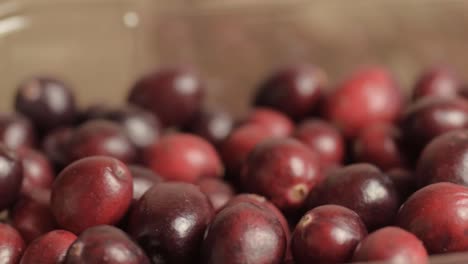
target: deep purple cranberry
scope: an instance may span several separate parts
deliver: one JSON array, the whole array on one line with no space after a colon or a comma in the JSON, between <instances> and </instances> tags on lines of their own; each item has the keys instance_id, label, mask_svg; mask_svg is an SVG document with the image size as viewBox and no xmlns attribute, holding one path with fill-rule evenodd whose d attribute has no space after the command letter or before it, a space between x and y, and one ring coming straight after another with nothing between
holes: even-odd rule
<instances>
[{"instance_id":1,"label":"deep purple cranberry","mask_svg":"<svg viewBox=\"0 0 468 264\"><path fill-rule=\"evenodd\" d=\"M20 263L21 264L60 264L64 262L66 255L67 251L71 245L77 238L73 233L63 230L55 230L45 234L32 242L29 245L25 251Z\"/></svg>"},{"instance_id":2,"label":"deep purple cranberry","mask_svg":"<svg viewBox=\"0 0 468 264\"><path fill-rule=\"evenodd\" d=\"M52 186L55 177L54 170L50 162L44 154L38 151L32 149L26 148L22 148L17 151L18 156L21 160L22 165L23 177L21 192L26 195L36 189L50 189Z\"/></svg>"},{"instance_id":3,"label":"deep purple cranberry","mask_svg":"<svg viewBox=\"0 0 468 264\"><path fill-rule=\"evenodd\" d=\"M35 146L37 138L36 133L32 124L27 118L20 114L14 113L16 114L0 114L0 141L8 147L12 149L18 149L24 147L31 148Z\"/></svg>"},{"instance_id":4,"label":"deep purple cranberry","mask_svg":"<svg viewBox=\"0 0 468 264\"><path fill-rule=\"evenodd\" d=\"M261 126L273 136L276 137L287 137L293 133L294 127L294 123L287 116L282 113L272 109L266 108L255 108L249 113L247 117L242 123L245 125L251 124L252 125L257 125Z\"/></svg>"},{"instance_id":5,"label":"deep purple cranberry","mask_svg":"<svg viewBox=\"0 0 468 264\"><path fill-rule=\"evenodd\" d=\"M217 110L219 111L202 111L196 114L187 125L185 129L189 132L193 133L200 136L216 146L225 140L234 128L235 124L233 117L227 112Z\"/></svg>"},{"instance_id":6,"label":"deep purple cranberry","mask_svg":"<svg viewBox=\"0 0 468 264\"><path fill-rule=\"evenodd\" d=\"M64 168L69 162L68 155L69 150L68 148L70 140L73 134L73 128L69 127L59 128L52 131L47 134L43 140L42 145L42 149L44 153L48 158L55 166L56 170L60 170Z\"/></svg>"},{"instance_id":7,"label":"deep purple cranberry","mask_svg":"<svg viewBox=\"0 0 468 264\"><path fill-rule=\"evenodd\" d=\"M235 192L231 185L221 179L215 178L203 178L196 183L199 187L202 192L208 197L215 211L217 212L223 208L231 199L234 196Z\"/></svg>"},{"instance_id":8,"label":"deep purple cranberry","mask_svg":"<svg viewBox=\"0 0 468 264\"><path fill-rule=\"evenodd\" d=\"M456 97L459 92L461 87L461 83L459 77L452 69L447 67L442 66L438 66L429 69L424 72L423 73L416 83L412 93L413 100L417 100L421 98L430 96L435 97Z\"/></svg>"},{"instance_id":9,"label":"deep purple cranberry","mask_svg":"<svg viewBox=\"0 0 468 264\"><path fill-rule=\"evenodd\" d=\"M25 248L25 244L19 233L11 226L6 224L0 223L0 256L1 263L8 264L18 264L20 261L22 255Z\"/></svg>"},{"instance_id":10,"label":"deep purple cranberry","mask_svg":"<svg viewBox=\"0 0 468 264\"><path fill-rule=\"evenodd\" d=\"M10 150L0 143L0 211L6 209L13 204L16 200L20 193L21 188L23 179L23 172L21 162L18 157L14 152Z\"/></svg>"},{"instance_id":11,"label":"deep purple cranberry","mask_svg":"<svg viewBox=\"0 0 468 264\"><path fill-rule=\"evenodd\" d=\"M150 189L153 185L158 183L163 182L163 178L156 174L151 170L145 167L140 166L136 165L132 165L128 167L133 177L133 204L140 199L148 189Z\"/></svg>"}]
</instances>

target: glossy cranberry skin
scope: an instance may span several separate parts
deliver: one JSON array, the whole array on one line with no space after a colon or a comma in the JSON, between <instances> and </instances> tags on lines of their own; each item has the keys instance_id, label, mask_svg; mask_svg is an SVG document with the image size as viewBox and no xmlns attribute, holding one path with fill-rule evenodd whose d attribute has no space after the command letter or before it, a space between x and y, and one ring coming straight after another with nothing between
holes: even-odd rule
<instances>
[{"instance_id":1,"label":"glossy cranberry skin","mask_svg":"<svg viewBox=\"0 0 468 264\"><path fill-rule=\"evenodd\" d=\"M193 183L204 177L221 177L223 174L223 165L218 154L213 146L208 142L202 138L194 135L182 133L176 134L169 134L160 139L160 141L146 150L144 154L144 158L145 164L164 179L170 181L181 181Z\"/></svg>"},{"instance_id":2,"label":"glossy cranberry skin","mask_svg":"<svg viewBox=\"0 0 468 264\"><path fill-rule=\"evenodd\" d=\"M208 111L204 110L206 111L201 111L195 115L187 125L186 124L185 130L189 132L197 135L203 138L211 143L216 146L223 142L229 135L235 126L235 122L232 116L228 113L224 111Z\"/></svg>"},{"instance_id":3,"label":"glossy cranberry skin","mask_svg":"<svg viewBox=\"0 0 468 264\"><path fill-rule=\"evenodd\" d=\"M15 109L32 120L36 127L43 131L47 131L60 126L68 125L73 123L76 115L76 107L74 95L70 88L65 83L51 78L43 77L36 77L25 81L19 86L15 100Z\"/></svg>"},{"instance_id":4,"label":"glossy cranberry skin","mask_svg":"<svg viewBox=\"0 0 468 264\"><path fill-rule=\"evenodd\" d=\"M130 223L130 234L142 247L150 258L155 263L195 263L199 260L200 246L203 239L204 233L213 216L213 210L209 200L196 186L186 183L161 183L154 186L149 190L145 194L137 203L132 211Z\"/></svg>"},{"instance_id":5,"label":"glossy cranberry skin","mask_svg":"<svg viewBox=\"0 0 468 264\"><path fill-rule=\"evenodd\" d=\"M438 66L429 69L424 72L418 80L415 85L412 96L413 100L417 100L421 98L430 96L435 97L456 97L459 92L461 87L461 83L459 78L452 69L442 66Z\"/></svg>"},{"instance_id":6,"label":"glossy cranberry skin","mask_svg":"<svg viewBox=\"0 0 468 264\"><path fill-rule=\"evenodd\" d=\"M51 205L52 211L59 225L65 229L78 234L87 228L98 225L105 224L115 224L123 217L130 205L133 193L132 176L126 165L116 159L102 156L97 156L79 160L66 167L59 175L54 184L52 190Z\"/></svg>"},{"instance_id":7,"label":"glossy cranberry skin","mask_svg":"<svg viewBox=\"0 0 468 264\"><path fill-rule=\"evenodd\" d=\"M123 231L111 226L102 225L89 228L82 233L69 248L64 264L80 264L84 263L91 264L99 264L103 263L114 264L150 264L150 261L141 248L130 239Z\"/></svg>"},{"instance_id":8,"label":"glossy cranberry skin","mask_svg":"<svg viewBox=\"0 0 468 264\"><path fill-rule=\"evenodd\" d=\"M339 164L343 161L345 153L345 140L338 130L330 124L324 121L316 119L312 119L304 121L298 125L293 135L293 137L297 139L307 146L313 151L319 155L322 167L327 168Z\"/></svg>"},{"instance_id":9,"label":"glossy cranberry skin","mask_svg":"<svg viewBox=\"0 0 468 264\"><path fill-rule=\"evenodd\" d=\"M400 209L398 215L398 225L403 228L416 235L424 244L430 254L439 254L453 252L460 252L468 250L468 240L466 237L466 232L468 225L465 214L468 201L468 188L451 183L437 183L425 187L414 193L403 205Z\"/></svg>"},{"instance_id":10,"label":"glossy cranberry skin","mask_svg":"<svg viewBox=\"0 0 468 264\"><path fill-rule=\"evenodd\" d=\"M20 193L21 188L23 179L23 174L21 162L18 157L14 152L10 150L0 143L0 211L6 209L15 202Z\"/></svg>"},{"instance_id":11,"label":"glossy cranberry skin","mask_svg":"<svg viewBox=\"0 0 468 264\"><path fill-rule=\"evenodd\" d=\"M272 136L279 137L286 137L292 134L294 128L294 124L287 116L282 113L272 109L266 108L254 108L249 114L243 123L246 124L258 125L264 127Z\"/></svg>"},{"instance_id":12,"label":"glossy cranberry skin","mask_svg":"<svg viewBox=\"0 0 468 264\"><path fill-rule=\"evenodd\" d=\"M393 184L388 176L384 174L376 167L372 165L362 163L347 166L330 172L324 182L314 191L310 193L307 203L307 208L311 209L321 205L332 204L340 205L348 208L356 212L362 219L370 231L393 223L398 209L399 204L398 195Z\"/></svg>"},{"instance_id":13,"label":"glossy cranberry skin","mask_svg":"<svg viewBox=\"0 0 468 264\"><path fill-rule=\"evenodd\" d=\"M283 211L290 211L300 208L303 204L307 196L323 179L318 156L301 143L293 139L272 139L260 144L252 151L244 165L241 177L242 186L245 191L259 194L264 196L270 200Z\"/></svg>"},{"instance_id":14,"label":"glossy cranberry skin","mask_svg":"<svg viewBox=\"0 0 468 264\"><path fill-rule=\"evenodd\" d=\"M414 235L398 227L385 227L374 232L368 235L357 247L352 260L356 262L381 261L388 261L388 263L401 263L424 264L428 264L428 255L422 242Z\"/></svg>"},{"instance_id":15,"label":"glossy cranberry skin","mask_svg":"<svg viewBox=\"0 0 468 264\"><path fill-rule=\"evenodd\" d=\"M36 133L32 124L29 119L20 114L14 113L16 114L0 114L0 142L1 142L11 149L16 149L24 147L28 147L30 148L35 146L37 138Z\"/></svg>"},{"instance_id":16,"label":"glossy cranberry skin","mask_svg":"<svg viewBox=\"0 0 468 264\"><path fill-rule=\"evenodd\" d=\"M23 180L21 189L21 193L27 194L38 188L43 189L51 189L55 176L53 168L50 162L44 154L38 151L31 149L26 148L22 148L17 151L18 156L21 159L23 175Z\"/></svg>"},{"instance_id":17,"label":"glossy cranberry skin","mask_svg":"<svg viewBox=\"0 0 468 264\"><path fill-rule=\"evenodd\" d=\"M70 161L73 161L92 156L108 156L116 158L125 163L131 163L136 160L136 155L137 155L135 147L131 142L123 130L121 126L114 122L103 120L93 120L83 124L76 129L71 137L68 148Z\"/></svg>"},{"instance_id":18,"label":"glossy cranberry skin","mask_svg":"<svg viewBox=\"0 0 468 264\"><path fill-rule=\"evenodd\" d=\"M210 226L203 244L202 253L202 263L209 264L216 264L221 263L225 264L244 263L269 264L278 264L282 263L285 253L286 247L286 238L282 226L276 217L267 208L250 203L240 203L227 207L217 214Z\"/></svg>"},{"instance_id":19,"label":"glossy cranberry skin","mask_svg":"<svg viewBox=\"0 0 468 264\"><path fill-rule=\"evenodd\" d=\"M68 145L73 134L73 130L70 126L65 128L59 128L52 131L47 134L43 140L42 145L42 149L44 153L48 158L55 166L59 170L63 169L67 164L69 162L68 157Z\"/></svg>"},{"instance_id":20,"label":"glossy cranberry skin","mask_svg":"<svg viewBox=\"0 0 468 264\"><path fill-rule=\"evenodd\" d=\"M311 210L304 215L299 222L293 234L292 239L291 246L294 258L297 264L322 263L344 263L350 260L357 245L367 234L366 228L360 217L353 211L344 207L335 205L324 205Z\"/></svg>"},{"instance_id":21,"label":"glossy cranberry skin","mask_svg":"<svg viewBox=\"0 0 468 264\"><path fill-rule=\"evenodd\" d=\"M26 249L22 258L20 264L53 264L62 263L65 259L67 251L71 244L75 241L77 237L73 233L63 230L55 230L45 234L32 242Z\"/></svg>"},{"instance_id":22,"label":"glossy cranberry skin","mask_svg":"<svg viewBox=\"0 0 468 264\"><path fill-rule=\"evenodd\" d=\"M145 192L149 189L155 184L156 184L164 181L160 176L156 174L151 170L147 168L140 166L136 165L132 165L128 167L133 177L133 203L134 203L143 196Z\"/></svg>"},{"instance_id":23,"label":"glossy cranberry skin","mask_svg":"<svg viewBox=\"0 0 468 264\"><path fill-rule=\"evenodd\" d=\"M202 192L207 196L211 203L215 211L217 212L223 208L231 199L234 196L235 192L231 185L224 181L220 179L214 178L204 178L196 182Z\"/></svg>"},{"instance_id":24,"label":"glossy cranberry skin","mask_svg":"<svg viewBox=\"0 0 468 264\"><path fill-rule=\"evenodd\" d=\"M416 183L416 178L413 172L409 170L400 168L395 168L386 172L386 173L393 183L397 192L398 192L400 198L400 202L404 202L409 196L417 190Z\"/></svg>"},{"instance_id":25,"label":"glossy cranberry skin","mask_svg":"<svg viewBox=\"0 0 468 264\"><path fill-rule=\"evenodd\" d=\"M150 111L160 119L165 126L177 126L186 124L200 109L203 96L204 85L198 76L190 70L181 68L174 68L172 69L164 69L145 76L137 82L130 92L128 99L130 103L134 104Z\"/></svg>"},{"instance_id":26,"label":"glossy cranberry skin","mask_svg":"<svg viewBox=\"0 0 468 264\"><path fill-rule=\"evenodd\" d=\"M383 170L388 170L393 168L404 167L406 164L406 158L403 150L401 146L402 135L399 129L391 124L377 123L363 129L355 139L353 147L353 155L356 162L364 162L373 164Z\"/></svg>"},{"instance_id":27,"label":"glossy cranberry skin","mask_svg":"<svg viewBox=\"0 0 468 264\"><path fill-rule=\"evenodd\" d=\"M12 227L6 224L0 223L0 256L1 256L0 260L2 264L18 264L20 261L22 255L25 248L25 244L19 233Z\"/></svg>"},{"instance_id":28,"label":"glossy cranberry skin","mask_svg":"<svg viewBox=\"0 0 468 264\"><path fill-rule=\"evenodd\" d=\"M328 95L324 105L324 113L327 118L341 129L347 137L356 137L362 129L374 123L387 122L393 122L398 118L403 106L403 100L402 93L390 74L385 68L373 67L360 70L353 74L333 91Z\"/></svg>"},{"instance_id":29,"label":"glossy cranberry skin","mask_svg":"<svg viewBox=\"0 0 468 264\"><path fill-rule=\"evenodd\" d=\"M271 107L285 113L295 120L301 119L313 112L318 104L321 98L323 88L327 85L328 80L326 74L320 69L312 65L291 65L276 72L261 84L255 96L254 103L257 106Z\"/></svg>"}]
</instances>

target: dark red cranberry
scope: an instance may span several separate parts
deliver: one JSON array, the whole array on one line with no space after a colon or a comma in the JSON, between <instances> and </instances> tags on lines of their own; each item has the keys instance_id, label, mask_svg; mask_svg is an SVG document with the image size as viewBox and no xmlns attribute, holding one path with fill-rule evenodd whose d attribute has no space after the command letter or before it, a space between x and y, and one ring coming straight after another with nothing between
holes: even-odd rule
<instances>
[{"instance_id":1,"label":"dark red cranberry","mask_svg":"<svg viewBox=\"0 0 468 264\"><path fill-rule=\"evenodd\" d=\"M451 183L436 183L423 188L412 195L402 206L398 214L398 225L414 234L423 241L424 245L430 254L437 254L453 252L460 252L468 250L468 240L466 235L468 228L467 214L468 194L468 188Z\"/></svg>"},{"instance_id":2,"label":"dark red cranberry","mask_svg":"<svg viewBox=\"0 0 468 264\"><path fill-rule=\"evenodd\" d=\"M55 166L56 170L60 170L66 166L69 161L67 156L69 151L68 145L73 134L73 129L69 127L64 128L59 128L52 131L47 134L42 143L42 148L44 152L48 158Z\"/></svg>"},{"instance_id":3,"label":"dark red cranberry","mask_svg":"<svg viewBox=\"0 0 468 264\"><path fill-rule=\"evenodd\" d=\"M198 76L193 72L187 69L178 68L180 69L165 69L146 76L139 80L135 85L131 91L128 98L129 102L150 111L158 117L165 126L177 126L186 124L200 109L203 96L204 86Z\"/></svg>"},{"instance_id":4,"label":"dark red cranberry","mask_svg":"<svg viewBox=\"0 0 468 264\"><path fill-rule=\"evenodd\" d=\"M357 247L352 260L357 262L380 261L385 261L389 263L401 263L424 264L428 264L428 255L422 242L414 235L398 227L385 227L374 232L368 235Z\"/></svg>"},{"instance_id":5,"label":"dark red cranberry","mask_svg":"<svg viewBox=\"0 0 468 264\"><path fill-rule=\"evenodd\" d=\"M328 96L324 106L324 113L327 118L341 128L347 137L356 137L362 129L374 123L387 122L394 122L399 116L403 103L402 93L390 74L386 69L377 67L372 67L355 72L350 78L346 80L334 91Z\"/></svg>"},{"instance_id":6,"label":"dark red cranberry","mask_svg":"<svg viewBox=\"0 0 468 264\"><path fill-rule=\"evenodd\" d=\"M304 145L298 141L291 139L272 139L259 144L250 154L244 166L241 177L241 182L243 189L249 192L257 193L266 197L282 210L286 211L290 211L301 207L307 196L323 179L318 156Z\"/></svg>"},{"instance_id":7,"label":"dark red cranberry","mask_svg":"<svg viewBox=\"0 0 468 264\"><path fill-rule=\"evenodd\" d=\"M131 214L130 227L130 233L135 240L142 246L154 263L177 263L181 264L190 263L198 263L200 247L205 230L213 216L213 210L209 200L200 190L199 188L191 184L183 183L161 183L154 186L146 192L144 196L137 202Z\"/></svg>"},{"instance_id":8,"label":"dark red cranberry","mask_svg":"<svg viewBox=\"0 0 468 264\"><path fill-rule=\"evenodd\" d=\"M447 67L440 66L429 69L423 73L418 81L417 81L413 90L413 100L417 100L421 98L430 96L437 97L456 97L461 87L461 83L459 78L452 69Z\"/></svg>"},{"instance_id":9,"label":"dark red cranberry","mask_svg":"<svg viewBox=\"0 0 468 264\"><path fill-rule=\"evenodd\" d=\"M203 242L202 255L202 263L209 264L214 264L221 263L225 264L244 263L269 264L279 264L283 261L286 250L286 238L282 226L276 217L267 208L247 202L245 203L240 203L227 207L217 214L210 226Z\"/></svg>"},{"instance_id":10,"label":"dark red cranberry","mask_svg":"<svg viewBox=\"0 0 468 264\"><path fill-rule=\"evenodd\" d=\"M191 134L178 133L167 135L161 138L159 142L145 150L144 158L145 162L152 170L165 179L171 181L183 181L192 183L204 177L219 177L223 175L223 166L218 154L212 145L202 138Z\"/></svg>"},{"instance_id":11,"label":"dark red cranberry","mask_svg":"<svg viewBox=\"0 0 468 264\"><path fill-rule=\"evenodd\" d=\"M8 149L2 144L0 142L0 211L6 209L13 204L16 200L20 193L21 188L23 179L23 172L21 163L19 159L16 154L12 151Z\"/></svg>"},{"instance_id":12,"label":"dark red cranberry","mask_svg":"<svg viewBox=\"0 0 468 264\"><path fill-rule=\"evenodd\" d=\"M202 192L208 197L213 207L216 212L223 208L234 195L235 193L234 189L227 183L220 179L214 178L204 178L196 182Z\"/></svg>"},{"instance_id":13,"label":"dark red cranberry","mask_svg":"<svg viewBox=\"0 0 468 264\"><path fill-rule=\"evenodd\" d=\"M78 234L87 228L102 224L115 224L123 217L130 205L132 198L132 176L126 165L116 159L102 156L97 156L79 160L66 167L60 174L54 183L52 190L51 205L52 211L59 225L66 229Z\"/></svg>"},{"instance_id":14,"label":"dark red cranberry","mask_svg":"<svg viewBox=\"0 0 468 264\"><path fill-rule=\"evenodd\" d=\"M12 149L18 149L23 147L27 147L31 148L36 145L36 134L33 126L31 122L25 117L20 114L0 114L0 141L8 147Z\"/></svg>"},{"instance_id":15,"label":"dark red cranberry","mask_svg":"<svg viewBox=\"0 0 468 264\"><path fill-rule=\"evenodd\" d=\"M345 143L343 138L339 131L328 123L324 121L311 119L312 120L306 120L299 124L293 136L319 155L321 165L325 168L339 164L342 162L345 154Z\"/></svg>"},{"instance_id":16,"label":"dark red cranberry","mask_svg":"<svg viewBox=\"0 0 468 264\"><path fill-rule=\"evenodd\" d=\"M301 119L312 113L316 108L321 98L322 90L327 84L327 75L320 69L311 65L292 65L276 72L262 83L255 96L254 103L257 106L264 106L274 108L288 115L294 119Z\"/></svg>"},{"instance_id":17,"label":"dark red cranberry","mask_svg":"<svg viewBox=\"0 0 468 264\"><path fill-rule=\"evenodd\" d=\"M444 98L428 97L417 101L407 109L403 117L402 124L402 129L405 143L410 149L410 151L414 152L413 156L417 157L419 153L431 140L440 135L453 130L465 128L468 128L468 101L460 98Z\"/></svg>"},{"instance_id":18,"label":"dark red cranberry","mask_svg":"<svg viewBox=\"0 0 468 264\"><path fill-rule=\"evenodd\" d=\"M404 167L406 160L403 149L401 147L401 133L399 129L391 124L377 123L364 128L354 140L353 153L354 159L358 162L364 162L373 164L384 170L400 167Z\"/></svg>"},{"instance_id":19,"label":"dark red cranberry","mask_svg":"<svg viewBox=\"0 0 468 264\"><path fill-rule=\"evenodd\" d=\"M130 239L123 231L111 226L103 225L92 227L84 231L69 248L64 264L99 264L103 263L114 264L150 264L150 261L141 248Z\"/></svg>"},{"instance_id":20,"label":"dark red cranberry","mask_svg":"<svg viewBox=\"0 0 468 264\"><path fill-rule=\"evenodd\" d=\"M468 158L468 130L457 130L446 133L436 138L427 145L421 155L417 165L416 174L416 178L418 187L422 187L429 184L439 182L451 182L463 185L468 186L468 178L466 173L468 169L467 156Z\"/></svg>"},{"instance_id":21,"label":"dark red cranberry","mask_svg":"<svg viewBox=\"0 0 468 264\"><path fill-rule=\"evenodd\" d=\"M29 245L25 251L20 264L52 264L63 263L65 259L67 251L71 245L77 238L73 233L63 230L54 230L40 237L34 241Z\"/></svg>"},{"instance_id":22,"label":"dark red cranberry","mask_svg":"<svg viewBox=\"0 0 468 264\"><path fill-rule=\"evenodd\" d=\"M195 115L186 127L186 130L190 132L200 136L208 141L213 144L217 146L228 137L235 125L234 120L232 116L226 112L222 111L201 111Z\"/></svg>"},{"instance_id":23,"label":"dark red cranberry","mask_svg":"<svg viewBox=\"0 0 468 264\"><path fill-rule=\"evenodd\" d=\"M302 217L293 234L292 239L291 246L294 258L297 264L322 263L344 263L350 260L357 245L367 234L366 228L360 217L353 211L344 207L335 205L325 205L313 209L308 212Z\"/></svg>"},{"instance_id":24,"label":"dark red cranberry","mask_svg":"<svg viewBox=\"0 0 468 264\"><path fill-rule=\"evenodd\" d=\"M43 131L46 131L61 126L72 124L76 115L76 108L74 94L67 85L60 81L50 78L39 77L35 78L32 78L22 83L19 87L16 95L15 104L16 110L21 113L30 118L35 125Z\"/></svg>"},{"instance_id":25,"label":"dark red cranberry","mask_svg":"<svg viewBox=\"0 0 468 264\"><path fill-rule=\"evenodd\" d=\"M24 194L30 193L32 191L39 188L44 189L50 189L53 183L55 176L53 168L46 156L40 152L35 150L26 148L22 148L17 151L18 156L21 159L23 175L23 179L21 191Z\"/></svg>"},{"instance_id":26,"label":"dark red cranberry","mask_svg":"<svg viewBox=\"0 0 468 264\"><path fill-rule=\"evenodd\" d=\"M286 137L292 134L294 127L294 123L285 115L280 112L267 108L254 108L250 113L244 121L243 123L246 124L258 125L264 127L272 136L277 137Z\"/></svg>"},{"instance_id":27,"label":"dark red cranberry","mask_svg":"<svg viewBox=\"0 0 468 264\"><path fill-rule=\"evenodd\" d=\"M101 155L114 157L126 163L130 163L136 160L136 150L135 148L123 130L121 126L114 122L103 120L95 120L84 123L76 129L71 137L68 148L69 150L69 156L72 161L78 160L82 158Z\"/></svg>"},{"instance_id":28,"label":"dark red cranberry","mask_svg":"<svg viewBox=\"0 0 468 264\"><path fill-rule=\"evenodd\" d=\"M0 257L1 263L8 264L18 264L20 261L22 255L25 248L25 244L19 233L12 227L6 224L0 223Z\"/></svg>"},{"instance_id":29,"label":"dark red cranberry","mask_svg":"<svg viewBox=\"0 0 468 264\"><path fill-rule=\"evenodd\" d=\"M149 189L155 184L162 182L164 180L160 176L156 174L151 170L147 168L136 165L133 165L128 167L133 177L133 202L135 202L143 196L145 192Z\"/></svg>"},{"instance_id":30,"label":"dark red cranberry","mask_svg":"<svg viewBox=\"0 0 468 264\"><path fill-rule=\"evenodd\" d=\"M400 198L400 202L404 202L409 196L417 190L416 183L416 178L413 172L406 169L399 168L395 168L386 172L386 173L393 183L397 192L398 192Z\"/></svg>"},{"instance_id":31,"label":"dark red cranberry","mask_svg":"<svg viewBox=\"0 0 468 264\"><path fill-rule=\"evenodd\" d=\"M358 213L369 230L373 230L393 223L399 206L398 195L393 184L388 176L384 174L376 167L372 165L361 163L347 166L333 171L329 173L325 180L315 191L311 192L307 202L307 208L314 208L321 205L332 204L340 205L348 208Z\"/></svg>"}]
</instances>

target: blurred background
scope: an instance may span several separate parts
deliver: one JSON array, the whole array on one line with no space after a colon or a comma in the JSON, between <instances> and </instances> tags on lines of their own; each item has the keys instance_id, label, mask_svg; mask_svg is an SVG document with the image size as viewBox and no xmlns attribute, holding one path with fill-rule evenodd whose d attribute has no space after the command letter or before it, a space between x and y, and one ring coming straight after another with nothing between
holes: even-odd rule
<instances>
[{"instance_id":1,"label":"blurred background","mask_svg":"<svg viewBox=\"0 0 468 264\"><path fill-rule=\"evenodd\" d=\"M0 0L0 110L11 110L12 98L17 85L23 79L33 75L44 74L61 78L74 86L81 105L104 101L111 103L121 103L136 78L151 69L173 65L193 65L207 81L207 105L211 107L221 106L238 115L245 111L254 87L273 70L284 64L307 61L320 66L329 74L331 87L356 67L371 64L378 64L390 67L404 88L409 90L422 69L437 63L450 64L465 78L468 74L468 58L465 40L468 36L464 32L468 24L468 2L431 0L415 1L335 1L325 0L305 1L283 0L52 0Z\"/></svg>"}]
</instances>

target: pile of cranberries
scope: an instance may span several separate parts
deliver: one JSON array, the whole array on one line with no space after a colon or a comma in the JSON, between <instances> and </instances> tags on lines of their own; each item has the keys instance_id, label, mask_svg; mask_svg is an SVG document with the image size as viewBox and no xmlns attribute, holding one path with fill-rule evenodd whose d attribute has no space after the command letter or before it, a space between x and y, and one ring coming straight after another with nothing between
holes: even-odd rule
<instances>
[{"instance_id":1,"label":"pile of cranberries","mask_svg":"<svg viewBox=\"0 0 468 264\"><path fill-rule=\"evenodd\" d=\"M275 264L324 264L381 261L402 264L428 264L428 255L468 251L468 103L463 84L449 68L439 67L428 70L415 85L412 96L405 96L386 68L372 67L358 70L333 87L328 84L326 74L318 67L310 65L292 65L276 72L262 83L253 98L251 111L245 117L233 118L228 112L203 108L204 83L193 71L183 68L164 69L148 75L138 81L131 90L125 106L111 107L100 104L78 109L71 87L59 80L40 77L30 79L19 85L14 104L16 112L0 114L0 263L5 264Z\"/></svg>"}]
</instances>

